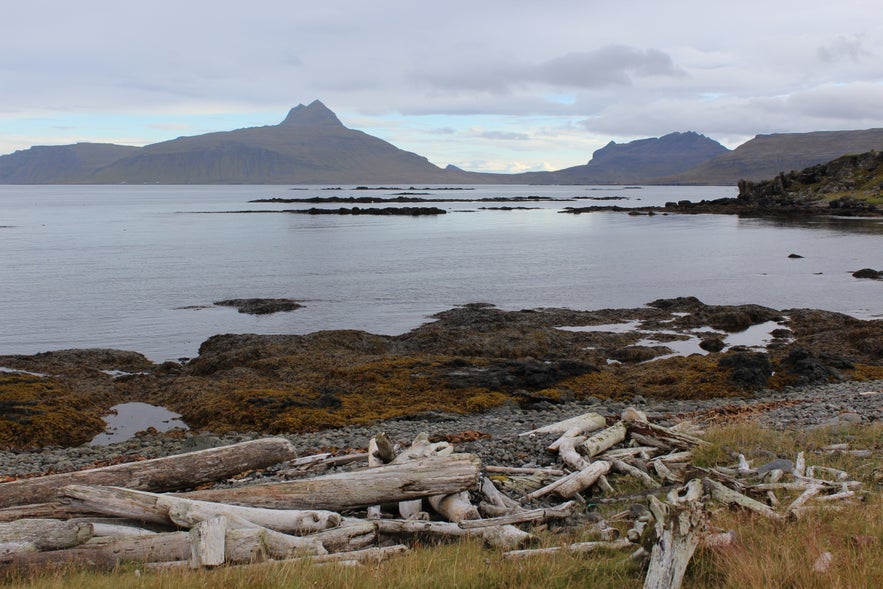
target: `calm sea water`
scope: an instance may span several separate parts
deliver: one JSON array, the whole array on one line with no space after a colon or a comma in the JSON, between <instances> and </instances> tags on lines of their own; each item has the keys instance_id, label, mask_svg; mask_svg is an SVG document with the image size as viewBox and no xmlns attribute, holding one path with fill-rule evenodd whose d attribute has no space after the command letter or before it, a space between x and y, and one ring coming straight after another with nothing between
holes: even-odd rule
<instances>
[{"instance_id":1,"label":"calm sea water","mask_svg":"<svg viewBox=\"0 0 883 589\"><path fill-rule=\"evenodd\" d=\"M247 203L254 198L368 195L387 198L400 191L298 190L273 186L0 186L0 354L31 353L63 348L108 347L140 351L156 361L196 355L200 342L217 333L305 333L325 329L352 328L387 334L401 333L428 320L431 314L465 302L492 302L505 310L557 306L581 309L640 306L657 298L692 295L712 304L759 303L777 308L810 307L839 311L864 318L883 316L883 283L852 278L850 272L864 267L883 268L883 220L827 219L796 221L741 219L731 216L630 216L620 213L560 214L562 207L607 204L634 206L735 195L733 187L644 187L640 189L572 187L496 186L459 191L431 191L431 198L457 198L464 202L433 204L450 212L438 217L311 216L284 214L210 214L206 212L307 208L315 205ZM255 317L212 305L215 300L243 297L284 297L304 300L305 307L294 312ZM533 195L562 198L619 196L627 200L611 202L543 202L534 210L493 211L469 199Z\"/></svg>"}]
</instances>

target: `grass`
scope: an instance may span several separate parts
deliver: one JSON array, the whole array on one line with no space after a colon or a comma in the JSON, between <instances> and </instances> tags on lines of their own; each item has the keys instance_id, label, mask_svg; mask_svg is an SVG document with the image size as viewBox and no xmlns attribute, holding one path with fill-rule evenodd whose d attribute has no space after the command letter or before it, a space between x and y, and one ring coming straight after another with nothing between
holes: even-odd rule
<instances>
[{"instance_id":1,"label":"grass","mask_svg":"<svg viewBox=\"0 0 883 589\"><path fill-rule=\"evenodd\" d=\"M755 466L777 457L793 459L798 451L805 451L808 465L823 465L841 469L863 483L862 500L837 511L817 511L797 521L773 522L755 515L731 511L709 503L712 526L724 530L735 530L738 542L727 549L698 550L689 567L684 587L690 589L732 588L747 589L776 587L811 588L835 587L852 588L883 587L883 423L867 426L794 431L775 431L747 422L710 429L704 437L712 443L696 453L697 464L733 464L735 454L742 453ZM74 571L46 572L15 580L14 586L28 589L142 589L213 588L294 589L320 587L381 589L432 588L572 588L583 587L624 589L642 586L644 572L638 565L625 560L627 553L560 554L515 561L505 560L500 552L488 550L473 540L437 546L419 545L409 554L383 563L351 568L337 565L316 567L305 564L279 564L221 568L209 571L168 571L160 573L137 573L137 565L128 565L113 573ZM576 531L564 535L541 531L542 546L558 545L588 539ZM871 457L821 452L824 445L848 442L851 448L873 450ZM832 553L831 567L823 573L813 571L814 564L825 551ZM611 513L624 509L625 505L607 506ZM779 499L785 504L794 497L781 494Z\"/></svg>"}]
</instances>

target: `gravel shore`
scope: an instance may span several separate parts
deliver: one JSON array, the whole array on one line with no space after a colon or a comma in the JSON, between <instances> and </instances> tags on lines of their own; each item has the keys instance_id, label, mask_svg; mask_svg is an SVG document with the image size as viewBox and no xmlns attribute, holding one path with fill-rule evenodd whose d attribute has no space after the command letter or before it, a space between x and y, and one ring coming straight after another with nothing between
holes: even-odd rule
<instances>
[{"instance_id":1,"label":"gravel shore","mask_svg":"<svg viewBox=\"0 0 883 589\"><path fill-rule=\"evenodd\" d=\"M612 418L619 415L625 407L632 405L647 413L652 422L668 425L687 419L703 425L735 416L744 416L776 429L798 429L846 424L867 424L883 421L883 380L787 388L779 391L765 390L747 397L681 401L645 399L637 395L627 403L592 400L522 409L513 403L483 414L464 415L436 412L420 415L413 419L398 419L307 434L286 435L302 456L323 452L341 453L365 448L370 437L382 430L392 441L407 444L421 431L437 437L451 436L457 451L477 453L485 463L512 466L530 466L550 464L557 458L544 450L549 441L544 436L518 437L519 433L590 411ZM74 470L124 461L158 457L263 437L253 433L214 435L204 432L198 434L178 430L163 434L141 433L127 441L105 446L82 445L70 448L49 447L29 452L0 452L0 479ZM256 474L253 478L273 478L281 466Z\"/></svg>"}]
</instances>

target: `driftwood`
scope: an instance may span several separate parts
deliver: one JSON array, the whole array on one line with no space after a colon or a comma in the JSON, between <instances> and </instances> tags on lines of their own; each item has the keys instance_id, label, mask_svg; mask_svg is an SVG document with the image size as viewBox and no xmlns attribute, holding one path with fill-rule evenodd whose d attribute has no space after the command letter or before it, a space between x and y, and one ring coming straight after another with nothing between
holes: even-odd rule
<instances>
[{"instance_id":1,"label":"driftwood","mask_svg":"<svg viewBox=\"0 0 883 589\"><path fill-rule=\"evenodd\" d=\"M195 568L222 565L225 561L225 553L227 525L227 518L223 516L219 516L203 521L192 527L190 531L191 549L190 567Z\"/></svg>"},{"instance_id":2,"label":"driftwood","mask_svg":"<svg viewBox=\"0 0 883 589\"><path fill-rule=\"evenodd\" d=\"M779 520L782 516L766 505L749 497L731 489L718 482L708 478L703 478L702 483L716 500L729 505L736 505L760 514L770 519Z\"/></svg>"},{"instance_id":3,"label":"driftwood","mask_svg":"<svg viewBox=\"0 0 883 589\"><path fill-rule=\"evenodd\" d=\"M113 570L122 562L155 562L188 560L190 556L190 535L186 532L173 532L164 534L134 538L98 538L74 548L32 553L20 553L9 556L0 556L0 571L5 573L17 570L31 570L39 568L52 567L86 566L98 570Z\"/></svg>"},{"instance_id":4,"label":"driftwood","mask_svg":"<svg viewBox=\"0 0 883 589\"><path fill-rule=\"evenodd\" d=\"M371 469L323 476L310 479L257 485L235 488L191 492L181 495L186 498L227 503L238 505L284 509L323 509L337 511L366 507L385 502L394 502L441 494L450 494L477 487L480 465L478 458L470 454L454 454L446 457L432 457L399 464L393 464Z\"/></svg>"},{"instance_id":5,"label":"driftwood","mask_svg":"<svg viewBox=\"0 0 883 589\"><path fill-rule=\"evenodd\" d=\"M207 482L213 482L249 470L267 467L297 457L294 447L285 438L269 438L149 460L80 471L19 480L0 484L0 507L48 502L56 499L56 491L61 487L73 484L118 486L149 491L165 491L189 488Z\"/></svg>"},{"instance_id":6,"label":"driftwood","mask_svg":"<svg viewBox=\"0 0 883 589\"><path fill-rule=\"evenodd\" d=\"M471 529L461 528L458 524L447 522L401 520L376 520L375 525L379 533L389 535L421 535L442 538L480 537L490 547L508 550L523 546L535 540L532 535L511 525L506 525Z\"/></svg>"},{"instance_id":7,"label":"driftwood","mask_svg":"<svg viewBox=\"0 0 883 589\"><path fill-rule=\"evenodd\" d=\"M479 519L480 515L476 507L472 505L468 492L463 492L440 496L432 496L427 499L434 511L447 520L456 523L466 520Z\"/></svg>"},{"instance_id":8,"label":"driftwood","mask_svg":"<svg viewBox=\"0 0 883 589\"><path fill-rule=\"evenodd\" d=\"M476 529L511 524L532 522L532 523L548 521L554 519L564 519L572 515L577 505L575 501L569 501L565 503L555 507L531 510L525 510L514 514L491 518L483 519L469 519L458 522L459 527L466 529Z\"/></svg>"},{"instance_id":9,"label":"driftwood","mask_svg":"<svg viewBox=\"0 0 883 589\"><path fill-rule=\"evenodd\" d=\"M656 439L667 443L672 446L686 450L698 446L709 445L706 441L696 437L645 421L636 420L628 423L628 429L630 433L636 433Z\"/></svg>"},{"instance_id":10,"label":"driftwood","mask_svg":"<svg viewBox=\"0 0 883 589\"><path fill-rule=\"evenodd\" d=\"M584 432L593 431L604 427L606 424L604 417L596 413L587 413L581 415L518 434L524 436L540 434L549 434L554 433L566 435L570 437L574 437Z\"/></svg>"},{"instance_id":11,"label":"driftwood","mask_svg":"<svg viewBox=\"0 0 883 589\"><path fill-rule=\"evenodd\" d=\"M635 546L626 539L620 539L612 541L601 541L576 543L565 546L560 546L538 549L513 550L504 553L503 557L507 559L520 559L553 554L564 552L587 553L605 549L608 550L619 550Z\"/></svg>"},{"instance_id":12,"label":"driftwood","mask_svg":"<svg viewBox=\"0 0 883 589\"><path fill-rule=\"evenodd\" d=\"M65 519L82 516L87 516L88 514L77 510L69 505L56 501L56 502L25 504L4 508L0 508L0 522L7 522L25 518L40 519Z\"/></svg>"},{"instance_id":13,"label":"driftwood","mask_svg":"<svg viewBox=\"0 0 883 589\"><path fill-rule=\"evenodd\" d=\"M594 484L603 475L609 472L611 466L610 462L600 460L590 464L582 470L575 472L531 493L525 495L529 499L535 499L549 493L554 493L564 498L569 498L574 496L578 493Z\"/></svg>"},{"instance_id":14,"label":"driftwood","mask_svg":"<svg viewBox=\"0 0 883 589\"><path fill-rule=\"evenodd\" d=\"M667 503L663 504L654 497L649 498L650 509L655 518L654 529L657 539L650 553L650 563L645 578L644 589L677 589L681 586L687 566L705 530L706 516L702 502L703 486L699 480L694 479L681 489L682 493L669 493Z\"/></svg>"},{"instance_id":15,"label":"driftwood","mask_svg":"<svg viewBox=\"0 0 883 589\"><path fill-rule=\"evenodd\" d=\"M615 424L590 437L580 446L580 450L586 457L590 458L601 453L625 440L627 431L624 422L620 421Z\"/></svg>"},{"instance_id":16,"label":"driftwood","mask_svg":"<svg viewBox=\"0 0 883 589\"><path fill-rule=\"evenodd\" d=\"M254 508L200 501L168 495L158 494L115 487L105 487L74 485L63 488L61 492L80 508L103 514L148 522L162 525L177 524L188 527L223 514L239 523L238 527L243 527L242 520L256 527L265 527L284 532L305 533L318 531L339 525L341 516L334 512L318 510L286 510Z\"/></svg>"},{"instance_id":17,"label":"driftwood","mask_svg":"<svg viewBox=\"0 0 883 589\"><path fill-rule=\"evenodd\" d=\"M452 454L454 449L448 442L431 443L427 433L423 432L417 435L410 446L397 456L393 454L390 462L397 464L403 464L409 461L434 456L448 456ZM429 519L429 514L423 511L423 499L418 499L402 501L397 504L400 516L405 519Z\"/></svg>"},{"instance_id":18,"label":"driftwood","mask_svg":"<svg viewBox=\"0 0 883 589\"><path fill-rule=\"evenodd\" d=\"M85 543L93 536L93 528L92 524L81 522L74 522L46 519L22 519L14 522L0 523L0 544L31 544L38 550L55 550L69 548Z\"/></svg>"}]
</instances>

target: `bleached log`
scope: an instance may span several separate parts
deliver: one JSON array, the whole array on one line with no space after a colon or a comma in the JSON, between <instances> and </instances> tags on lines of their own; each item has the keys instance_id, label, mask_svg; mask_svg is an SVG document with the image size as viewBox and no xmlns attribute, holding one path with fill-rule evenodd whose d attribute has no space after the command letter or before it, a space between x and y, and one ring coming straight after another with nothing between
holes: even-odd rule
<instances>
[{"instance_id":1,"label":"bleached log","mask_svg":"<svg viewBox=\"0 0 883 589\"><path fill-rule=\"evenodd\" d=\"M561 458L565 465L574 470L581 470L587 467L589 463L582 457L577 450L577 445L584 442L586 438L563 436L556 442L556 447Z\"/></svg>"},{"instance_id":2,"label":"bleached log","mask_svg":"<svg viewBox=\"0 0 883 589\"><path fill-rule=\"evenodd\" d=\"M599 477L597 484L601 490L608 494L615 494L615 490L610 483L605 474Z\"/></svg>"},{"instance_id":3,"label":"bleached log","mask_svg":"<svg viewBox=\"0 0 883 589\"><path fill-rule=\"evenodd\" d=\"M767 501L771 507L777 507L780 505L780 501L774 492L775 491L769 490L766 495L767 495Z\"/></svg>"},{"instance_id":4,"label":"bleached log","mask_svg":"<svg viewBox=\"0 0 883 589\"><path fill-rule=\"evenodd\" d=\"M411 445L397 456L393 455L389 462L400 464L413 460L433 456L448 456L453 453L454 447L446 442L431 443L427 432L421 432L416 436ZM429 514L423 511L423 502L421 498L408 501L401 501L398 505L399 515L405 519L429 519ZM392 451L391 444L388 450Z\"/></svg>"},{"instance_id":5,"label":"bleached log","mask_svg":"<svg viewBox=\"0 0 883 589\"><path fill-rule=\"evenodd\" d=\"M518 510L512 508L502 507L484 501L480 501L478 507L479 513L486 518L492 518L510 515L517 512Z\"/></svg>"},{"instance_id":6,"label":"bleached log","mask_svg":"<svg viewBox=\"0 0 883 589\"><path fill-rule=\"evenodd\" d=\"M157 532L134 526L108 523L102 522L92 523L94 537L137 537L157 534Z\"/></svg>"},{"instance_id":7,"label":"bleached log","mask_svg":"<svg viewBox=\"0 0 883 589\"><path fill-rule=\"evenodd\" d=\"M368 448L368 468L375 468L381 466L385 463L381 457L381 453L378 448L377 436L373 436L369 441ZM376 519L381 517L381 505L372 505L367 508L367 517L370 519Z\"/></svg>"},{"instance_id":8,"label":"bleached log","mask_svg":"<svg viewBox=\"0 0 883 589\"><path fill-rule=\"evenodd\" d=\"M18 505L0 509L0 522L5 522L28 518L35 519L69 519L75 517L88 515L66 504L57 501L55 502Z\"/></svg>"},{"instance_id":9,"label":"bleached log","mask_svg":"<svg viewBox=\"0 0 883 589\"><path fill-rule=\"evenodd\" d=\"M619 473L631 475L639 480L645 487L654 489L661 487L661 484L656 481L649 475L640 469L621 460L615 460L611 463L613 469Z\"/></svg>"},{"instance_id":10,"label":"bleached log","mask_svg":"<svg viewBox=\"0 0 883 589\"><path fill-rule=\"evenodd\" d=\"M654 497L650 496L650 508L656 518L654 525L657 539L651 551L649 565L645 578L644 589L680 589L687 566L705 530L706 520L704 506L700 500L702 493L702 483L698 480L694 479L678 492L669 493L667 504L662 504Z\"/></svg>"},{"instance_id":11,"label":"bleached log","mask_svg":"<svg viewBox=\"0 0 883 589\"><path fill-rule=\"evenodd\" d=\"M404 450L391 461L392 464L403 464L414 460L432 457L443 457L452 455L454 451L453 446L447 442L438 442L434 443L429 441L429 437L426 432L422 432L415 437L410 446Z\"/></svg>"},{"instance_id":12,"label":"bleached log","mask_svg":"<svg viewBox=\"0 0 883 589\"><path fill-rule=\"evenodd\" d=\"M706 489L710 491L714 499L722 503L739 506L774 520L781 520L782 516L766 505L729 488L718 482L708 478L704 478L702 482Z\"/></svg>"},{"instance_id":13,"label":"bleached log","mask_svg":"<svg viewBox=\"0 0 883 589\"><path fill-rule=\"evenodd\" d=\"M856 494L855 492L847 489L840 492L828 495L818 496L814 498L816 502L828 502L846 499L854 497Z\"/></svg>"},{"instance_id":14,"label":"bleached log","mask_svg":"<svg viewBox=\"0 0 883 589\"><path fill-rule=\"evenodd\" d=\"M93 536L93 528L91 524L83 522L75 522L47 519L24 519L13 522L0 523L0 543L32 543L40 550L55 550L69 548L85 543Z\"/></svg>"},{"instance_id":15,"label":"bleached log","mask_svg":"<svg viewBox=\"0 0 883 589\"><path fill-rule=\"evenodd\" d=\"M38 552L41 550L32 542L23 542L0 542L0 559L5 556L9 556L20 553L33 552Z\"/></svg>"},{"instance_id":16,"label":"bleached log","mask_svg":"<svg viewBox=\"0 0 883 589\"><path fill-rule=\"evenodd\" d=\"M497 526L489 528L465 529L454 523L448 522L403 520L384 520L376 520L374 523L379 533L389 535L422 535L445 538L479 537L489 546L502 549L511 549L515 546L522 546L534 540L534 536L510 525Z\"/></svg>"},{"instance_id":17,"label":"bleached log","mask_svg":"<svg viewBox=\"0 0 883 589\"><path fill-rule=\"evenodd\" d=\"M592 463L584 469L561 478L537 490L527 494L526 498L531 500L553 492L562 497L569 498L592 485L596 482L600 476L607 474L611 466L610 462L600 460Z\"/></svg>"},{"instance_id":18,"label":"bleached log","mask_svg":"<svg viewBox=\"0 0 883 589\"><path fill-rule=\"evenodd\" d=\"M693 453L690 451L682 451L678 452L674 452L656 457L653 459L666 463L675 463L688 462L692 459Z\"/></svg>"},{"instance_id":19,"label":"bleached log","mask_svg":"<svg viewBox=\"0 0 883 589\"><path fill-rule=\"evenodd\" d=\"M610 449L599 455L596 457L605 460L613 460L630 458L636 456L646 457L644 455L651 457L658 453L659 449L651 446L636 446L638 447L616 448Z\"/></svg>"},{"instance_id":20,"label":"bleached log","mask_svg":"<svg viewBox=\"0 0 883 589\"><path fill-rule=\"evenodd\" d=\"M74 548L31 553L20 553L8 556L0 555L0 572L43 569L47 567L87 567L91 569L105 571L115 569L121 562L146 562L185 561L190 559L190 535L186 532L173 532L133 538L94 538L90 541Z\"/></svg>"},{"instance_id":21,"label":"bleached log","mask_svg":"<svg viewBox=\"0 0 883 589\"><path fill-rule=\"evenodd\" d=\"M806 478L820 478L818 474L825 474L834 479L834 481L841 482L849 479L849 474L842 470L829 467L819 466L811 466L806 469ZM826 481L830 479L822 479Z\"/></svg>"},{"instance_id":22,"label":"bleached log","mask_svg":"<svg viewBox=\"0 0 883 589\"><path fill-rule=\"evenodd\" d=\"M432 496L427 499L433 510L447 520L456 523L466 520L479 519L480 515L476 507L472 505L468 492L463 492L440 496Z\"/></svg>"},{"instance_id":23,"label":"bleached log","mask_svg":"<svg viewBox=\"0 0 883 589\"><path fill-rule=\"evenodd\" d=\"M625 424L621 421L593 435L580 445L579 449L588 459L624 441L627 432Z\"/></svg>"},{"instance_id":24,"label":"bleached log","mask_svg":"<svg viewBox=\"0 0 883 589\"><path fill-rule=\"evenodd\" d=\"M677 475L660 460L654 460L649 463L653 468L658 476L664 481L668 481L676 483L683 483L683 477Z\"/></svg>"},{"instance_id":25,"label":"bleached log","mask_svg":"<svg viewBox=\"0 0 883 589\"><path fill-rule=\"evenodd\" d=\"M487 500L493 504L504 508L515 509L521 509L521 504L500 491L489 477L482 477L481 484L481 491Z\"/></svg>"},{"instance_id":26,"label":"bleached log","mask_svg":"<svg viewBox=\"0 0 883 589\"><path fill-rule=\"evenodd\" d=\"M554 519L564 519L572 515L577 505L575 501L569 501L560 505L549 508L530 510L526 510L519 513L503 516L485 519L471 519L458 522L459 527L466 529L476 529L510 524L534 522L542 522Z\"/></svg>"},{"instance_id":27,"label":"bleached log","mask_svg":"<svg viewBox=\"0 0 883 589\"><path fill-rule=\"evenodd\" d=\"M656 448L662 451L668 451L672 449L672 446L664 441L651 436L645 435L636 432L632 432L628 435L637 445L648 446Z\"/></svg>"},{"instance_id":28,"label":"bleached log","mask_svg":"<svg viewBox=\"0 0 883 589\"><path fill-rule=\"evenodd\" d=\"M805 455L803 451L799 452L795 461L792 473L795 477L801 477L805 476L806 463L805 462Z\"/></svg>"},{"instance_id":29,"label":"bleached log","mask_svg":"<svg viewBox=\"0 0 883 589\"><path fill-rule=\"evenodd\" d=\"M571 431L570 437L574 437L584 432L593 431L602 428L606 425L606 421L604 417L596 413L590 412L525 432L519 434L519 437L540 434L566 434Z\"/></svg>"},{"instance_id":30,"label":"bleached log","mask_svg":"<svg viewBox=\"0 0 883 589\"><path fill-rule=\"evenodd\" d=\"M72 485L61 490L64 496L71 498L72 502L80 508L103 514L160 524L174 523L188 527L196 523L221 515L283 532L304 533L319 531L339 524L342 516L333 512L321 510L286 510L244 507L189 499L165 494L158 494L115 487L105 487Z\"/></svg>"},{"instance_id":31,"label":"bleached log","mask_svg":"<svg viewBox=\"0 0 883 589\"><path fill-rule=\"evenodd\" d=\"M709 443L697 437L677 431L672 428L668 428L644 421L633 421L628 424L628 429L630 433L636 433L652 437L665 442L675 447L683 449L689 449L698 446L708 445Z\"/></svg>"},{"instance_id":32,"label":"bleached log","mask_svg":"<svg viewBox=\"0 0 883 589\"><path fill-rule=\"evenodd\" d=\"M376 542L377 532L372 521L355 518L345 518L338 527L305 536L306 539L318 542L330 552L352 551L364 548Z\"/></svg>"},{"instance_id":33,"label":"bleached log","mask_svg":"<svg viewBox=\"0 0 883 589\"><path fill-rule=\"evenodd\" d=\"M486 465L484 468L485 472L491 474L514 475L535 475L562 476L566 473L560 469L550 468L546 468L512 467L493 465Z\"/></svg>"},{"instance_id":34,"label":"bleached log","mask_svg":"<svg viewBox=\"0 0 883 589\"><path fill-rule=\"evenodd\" d=\"M431 457L398 464L392 464L372 469L333 474L309 479L247 486L238 488L197 491L179 495L186 498L227 503L238 505L284 509L323 509L335 511L360 508L385 502L394 502L441 494L455 493L477 487L480 468L480 460L472 454L454 454L444 457Z\"/></svg>"},{"instance_id":35,"label":"bleached log","mask_svg":"<svg viewBox=\"0 0 883 589\"><path fill-rule=\"evenodd\" d=\"M581 542L568 545L537 549L514 550L503 553L503 558L512 560L528 558L536 556L543 556L562 552L587 553L602 550L621 550L632 546L632 543L624 538L619 540L607 541Z\"/></svg>"},{"instance_id":36,"label":"bleached log","mask_svg":"<svg viewBox=\"0 0 883 589\"><path fill-rule=\"evenodd\" d=\"M191 551L190 567L195 569L205 566L215 566L223 564L225 560L225 537L227 529L227 517L219 516L198 523L190 529Z\"/></svg>"},{"instance_id":37,"label":"bleached log","mask_svg":"<svg viewBox=\"0 0 883 589\"><path fill-rule=\"evenodd\" d=\"M789 505L786 511L791 517L797 517L800 509L811 499L820 493L822 487L815 485L808 488Z\"/></svg>"},{"instance_id":38,"label":"bleached log","mask_svg":"<svg viewBox=\"0 0 883 589\"><path fill-rule=\"evenodd\" d=\"M245 471L267 467L296 457L295 449L289 441L283 438L266 438L232 445L154 459L80 471L25 479L0 484L0 507L48 502L55 499L57 490L68 485L94 485L117 486L150 491L166 491L189 488L207 482L213 482Z\"/></svg>"}]
</instances>

